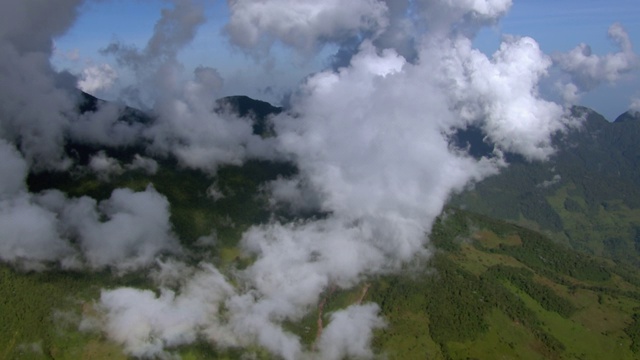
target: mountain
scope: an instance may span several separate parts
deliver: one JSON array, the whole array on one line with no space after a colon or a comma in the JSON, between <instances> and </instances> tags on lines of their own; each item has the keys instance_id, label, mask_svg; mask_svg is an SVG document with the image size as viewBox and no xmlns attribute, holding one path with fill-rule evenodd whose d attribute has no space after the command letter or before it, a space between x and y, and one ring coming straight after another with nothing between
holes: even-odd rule
<instances>
[{"instance_id":1,"label":"mountain","mask_svg":"<svg viewBox=\"0 0 640 360\"><path fill-rule=\"evenodd\" d=\"M267 102L253 99L246 96L229 96L216 100L216 112L224 111L227 106L230 111L235 113L241 117L248 117L254 120L253 129L254 134L265 135L271 135L274 133L273 126L268 120L269 116L276 115L283 111L283 107L276 107Z\"/></svg>"},{"instance_id":2,"label":"mountain","mask_svg":"<svg viewBox=\"0 0 640 360\"><path fill-rule=\"evenodd\" d=\"M615 121L613 122L618 123L623 122L636 121L640 120L640 111L630 110L626 112L617 117Z\"/></svg>"},{"instance_id":3,"label":"mountain","mask_svg":"<svg viewBox=\"0 0 640 360\"><path fill-rule=\"evenodd\" d=\"M498 175L484 180L469 190L453 198L452 205L529 227L543 232L552 238L578 250L640 265L640 145L640 121L618 121L611 123L598 113L584 107L573 107L575 116L584 116L585 120L582 126L554 139L556 154L547 162L516 161Z\"/></svg>"},{"instance_id":4,"label":"mountain","mask_svg":"<svg viewBox=\"0 0 640 360\"><path fill-rule=\"evenodd\" d=\"M129 123L137 122L138 123L147 124L153 121L152 116L138 109L127 106L124 106L117 121L121 121ZM95 112L103 105L108 104L108 102L101 99L99 99L92 95L81 91L79 91L78 97L79 95L78 109L81 114L89 112Z\"/></svg>"},{"instance_id":5,"label":"mountain","mask_svg":"<svg viewBox=\"0 0 640 360\"><path fill-rule=\"evenodd\" d=\"M327 288L318 306L298 322L287 323L287 330L299 337L308 349L313 349L324 324L329 324L333 312L361 302L376 302L387 325L375 331L371 346L378 357L392 359L472 359L515 358L538 359L632 359L640 357L640 270L625 263L617 263L599 255L616 255L632 261L618 252L601 251L594 245L603 234L616 234L616 226L633 226L640 196L628 188L637 188L638 177L627 177L635 171L631 162L638 159L637 147L616 145L628 142L635 136L633 123L609 124L604 118L586 108L575 108L576 113L588 115L584 128L555 140L561 148L551 164L528 163L520 159L496 178L477 184L475 190L460 195L441 215L430 234L433 254L428 263L410 263L402 273L370 277L348 289ZM242 269L255 260L237 249L242 235L250 226L293 215L271 206L261 190L271 180L290 177L297 172L292 164L267 161L247 161L242 166L228 165L220 167L214 176L178 167L175 161L158 158L158 170L153 174L131 169L114 175L107 181L91 173L32 173L27 182L32 193L54 188L74 197L86 195L105 200L114 189L123 187L142 191L150 184L170 202L171 222L194 266L201 261L211 261L220 269ZM101 290L126 286L156 291L147 273L119 275L106 271L86 273L55 269L45 272L24 272L0 264L0 358L57 359L126 359L122 348L81 320L95 312ZM168 347L184 359L210 359L273 358L264 348L219 348L203 339L188 346ZM227 106L241 114L251 114L268 125L269 115L283 110L245 97L221 99L219 112ZM479 133L459 133L458 144L486 151ZM205 248L198 241L216 229L216 242ZM212 184L224 195L213 202L209 194ZM621 247L629 245L628 233L619 233ZM124 153L105 148L121 161L128 161ZM586 241L577 234L595 232ZM602 147L615 145L615 149L607 153ZM600 221L581 231L591 221Z\"/></svg>"}]
</instances>

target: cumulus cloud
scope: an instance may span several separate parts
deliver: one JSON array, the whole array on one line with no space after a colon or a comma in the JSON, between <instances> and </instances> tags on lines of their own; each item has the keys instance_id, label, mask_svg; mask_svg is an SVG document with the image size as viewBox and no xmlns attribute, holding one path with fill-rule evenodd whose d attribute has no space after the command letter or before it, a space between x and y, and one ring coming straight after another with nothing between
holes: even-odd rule
<instances>
[{"instance_id":1,"label":"cumulus cloud","mask_svg":"<svg viewBox=\"0 0 640 360\"><path fill-rule=\"evenodd\" d=\"M200 336L213 341L226 342L224 335L217 336L215 328L219 317L219 309L225 299L235 292L233 288L219 271L212 266L204 264L177 292L166 288L161 289L159 296L152 291L127 288L103 291L100 298L99 307L106 314L104 328L109 337L124 347L128 354L137 357L151 358L166 355L165 349L192 343Z\"/></svg>"},{"instance_id":2,"label":"cumulus cloud","mask_svg":"<svg viewBox=\"0 0 640 360\"><path fill-rule=\"evenodd\" d=\"M152 175L156 174L159 166L157 162L153 158L144 157L138 154L135 154L134 158L131 163L126 166L127 169L132 170L142 170L148 174Z\"/></svg>"},{"instance_id":3,"label":"cumulus cloud","mask_svg":"<svg viewBox=\"0 0 640 360\"><path fill-rule=\"evenodd\" d=\"M488 138L501 150L519 153L530 159L544 159L553 153L551 135L571 125L574 121L565 115L563 107L541 97L538 90L538 84L546 75L552 63L549 57L543 53L534 39L526 37L521 38L507 37L498 50L491 58L472 48L470 40L459 38L453 42L446 41L438 46L444 57L439 60L447 64L442 73L448 80L454 102L459 117L483 128Z\"/></svg>"},{"instance_id":4,"label":"cumulus cloud","mask_svg":"<svg viewBox=\"0 0 640 360\"><path fill-rule=\"evenodd\" d=\"M205 20L201 2L190 0L174 0L171 8L164 9L151 37L144 48L140 49L119 43L112 43L103 52L116 56L118 63L133 70L135 74L135 82L133 87L149 105L154 115L154 123L144 129L140 136L147 141L150 153L163 156L175 156L182 166L199 169L213 173L220 164L240 164L249 157L272 158L276 155L270 140L254 135L251 120L239 118L230 112L214 112L216 96L224 84L224 80L215 68L200 66L196 68L191 79L186 79L177 57L182 48L189 43Z\"/></svg>"},{"instance_id":5,"label":"cumulus cloud","mask_svg":"<svg viewBox=\"0 0 640 360\"><path fill-rule=\"evenodd\" d=\"M64 0L56 3L33 0L16 2L3 2L0 7L0 81L3 85L0 91L0 137L18 145L19 150L23 153L28 163L38 168L65 168L70 165L63 153L64 133L69 117L75 113L75 99L61 82L61 76L52 69L49 59L53 51L52 38L60 35L71 25L77 14L77 7L82 0Z\"/></svg>"},{"instance_id":6,"label":"cumulus cloud","mask_svg":"<svg viewBox=\"0 0 640 360\"><path fill-rule=\"evenodd\" d=\"M215 104L214 87L218 82L212 75L217 74L211 69L198 68L195 74L195 79L173 88L169 96L156 103L154 109L158 116L154 125L146 130L144 135L150 142L149 151L159 154L172 154L185 166L214 172L220 164L242 164L248 157L271 158L276 156L272 141L254 134L251 119L240 119L232 112L214 112Z\"/></svg>"},{"instance_id":7,"label":"cumulus cloud","mask_svg":"<svg viewBox=\"0 0 640 360\"><path fill-rule=\"evenodd\" d=\"M108 181L111 175L118 175L122 174L124 170L117 159L107 156L104 151L100 151L95 155L91 157L88 165L89 169L95 173L98 177L103 180Z\"/></svg>"},{"instance_id":8,"label":"cumulus cloud","mask_svg":"<svg viewBox=\"0 0 640 360\"><path fill-rule=\"evenodd\" d=\"M130 120L125 117L130 110L123 105L115 102L107 102L97 101L96 109L92 111L88 111L78 116L71 121L71 125L67 133L68 139L77 143L86 144L102 145L115 147L128 146L135 144L139 144L143 141L142 134L147 125L137 119Z\"/></svg>"},{"instance_id":9,"label":"cumulus cloud","mask_svg":"<svg viewBox=\"0 0 640 360\"><path fill-rule=\"evenodd\" d=\"M307 182L299 178L280 178L267 184L265 189L270 195L271 206L275 207L285 205L293 214L303 214L312 212L320 209L321 200L319 195L311 188Z\"/></svg>"},{"instance_id":10,"label":"cumulus cloud","mask_svg":"<svg viewBox=\"0 0 640 360\"><path fill-rule=\"evenodd\" d=\"M337 360L347 358L372 358L373 354L370 348L370 344L372 337L372 329L380 328L384 326L384 322L377 316L379 309L377 305L373 304L368 304L364 305L353 305L343 310L337 312L331 315L331 323L325 328L319 341L318 348L321 349L322 358L329 360Z\"/></svg>"},{"instance_id":11,"label":"cumulus cloud","mask_svg":"<svg viewBox=\"0 0 640 360\"><path fill-rule=\"evenodd\" d=\"M0 260L30 269L43 269L44 264L60 260L67 265L72 264L75 253L72 247L61 238L57 230L58 223L56 214L36 204L30 194L28 194L24 182L27 172L28 166L26 162L16 149L5 141L0 139L0 208Z\"/></svg>"},{"instance_id":12,"label":"cumulus cloud","mask_svg":"<svg viewBox=\"0 0 640 360\"><path fill-rule=\"evenodd\" d=\"M10 197L17 193L25 191L24 180L27 174L28 168L27 164L17 150L10 144L0 138L0 172L2 181L0 181L0 199L5 199Z\"/></svg>"},{"instance_id":13,"label":"cumulus cloud","mask_svg":"<svg viewBox=\"0 0 640 360\"><path fill-rule=\"evenodd\" d=\"M106 54L114 54L119 63L130 67L139 72L143 72L153 64L158 64L175 61L175 57L181 48L192 41L199 26L203 24L205 20L203 8L199 2L191 0L172 0L173 7L163 9L161 18L156 22L153 34L143 49L138 49L128 45L117 42L112 43L102 51Z\"/></svg>"},{"instance_id":14,"label":"cumulus cloud","mask_svg":"<svg viewBox=\"0 0 640 360\"><path fill-rule=\"evenodd\" d=\"M44 205L57 213L61 221L59 225L61 233L72 239L76 239L83 256L90 267L94 269L112 268L121 271L131 271L151 265L158 256L164 253L179 253L179 245L171 230L169 206L168 200L149 186L144 192L134 192L128 189L115 189L110 198L99 203L88 197L67 200L61 193L55 192L45 193L40 201Z\"/></svg>"},{"instance_id":15,"label":"cumulus cloud","mask_svg":"<svg viewBox=\"0 0 640 360\"><path fill-rule=\"evenodd\" d=\"M316 50L318 46L331 42L340 42L346 37L355 36L362 33L378 33L386 27L388 22L386 15L387 7L384 1L374 0L358 0L346 2L337 0L321 1L305 0L301 1L283 0L269 1L229 0L230 19L224 30L232 43L246 49L262 48L268 50L275 41L279 41L301 52L306 53Z\"/></svg>"},{"instance_id":16,"label":"cumulus cloud","mask_svg":"<svg viewBox=\"0 0 640 360\"><path fill-rule=\"evenodd\" d=\"M409 61L413 61L416 57L416 41L419 35L417 30L419 27L414 22L407 18L407 14L414 12L415 2L408 0L385 0L388 10L387 14L388 20L388 26L373 40L377 47L382 48L392 48ZM352 40L353 46L347 47L345 43L341 44L341 49L338 54L338 58L333 62L340 67L348 65L351 57L357 52L359 43L356 39Z\"/></svg>"},{"instance_id":17,"label":"cumulus cloud","mask_svg":"<svg viewBox=\"0 0 640 360\"><path fill-rule=\"evenodd\" d=\"M512 4L512 0L420 0L416 1L420 14L425 20L431 34L446 35L451 32L456 32L461 31L471 35L479 28L486 25L491 25L495 23L508 12Z\"/></svg>"},{"instance_id":18,"label":"cumulus cloud","mask_svg":"<svg viewBox=\"0 0 640 360\"><path fill-rule=\"evenodd\" d=\"M26 190L25 181L28 167L26 162L12 145L0 139L0 157L3 169L0 184L0 237L1 261L32 269L42 269L49 265L79 269L86 265L96 270L109 268L122 272L134 270L152 265L157 256L166 253L180 253L180 247L171 230L169 204L166 198L150 187L143 192L136 192L126 189L115 190L110 198L99 203L88 197L70 199L56 189L33 195Z\"/></svg>"},{"instance_id":19,"label":"cumulus cloud","mask_svg":"<svg viewBox=\"0 0 640 360\"><path fill-rule=\"evenodd\" d=\"M630 109L631 111L640 112L640 97L636 97L631 100Z\"/></svg>"},{"instance_id":20,"label":"cumulus cloud","mask_svg":"<svg viewBox=\"0 0 640 360\"><path fill-rule=\"evenodd\" d=\"M571 81L582 91L587 91L591 90L602 83L612 83L619 80L625 74L640 67L640 59L633 49L631 41L627 32L621 25L616 23L610 26L608 33L609 38L619 47L619 52L602 55L598 55L593 53L590 46L583 43L567 53L563 53L554 55L554 59L558 66L571 77Z\"/></svg>"},{"instance_id":21,"label":"cumulus cloud","mask_svg":"<svg viewBox=\"0 0 640 360\"><path fill-rule=\"evenodd\" d=\"M562 179L561 175L557 174L556 174L549 180L545 180L542 182L536 185L536 187L541 188L548 188L555 185L559 183Z\"/></svg>"},{"instance_id":22,"label":"cumulus cloud","mask_svg":"<svg viewBox=\"0 0 640 360\"><path fill-rule=\"evenodd\" d=\"M452 40L427 42L414 65L392 50L378 51L370 41L362 45L348 68L318 73L307 80L292 101L292 110L274 119L279 150L291 157L300 169L299 178L277 181L270 186L278 200L290 199L299 204L303 198L301 187L316 193L318 209L327 214L326 218L292 223L273 223L252 227L243 236L241 247L257 260L235 276L242 290L226 299L227 322L223 327L240 338L240 344L255 342L283 358L295 359L310 351L301 344L300 339L282 326L283 321L298 321L318 303L322 293L329 287L351 288L368 276L396 270L410 260L428 255L427 234L451 193L462 190L469 183L494 173L503 165L502 151L518 152L532 159L543 159L551 153L550 136L568 125L562 107L542 100L536 90L537 83L551 64L531 38L509 39L491 59L472 49L468 38L456 38ZM332 344L334 350L320 349L323 357L334 358L344 355L366 356L371 330L381 325L375 306L354 307L337 314L320 343ZM471 125L481 127L497 150L493 157L476 159L451 145L450 137L457 131ZM340 329L350 316L361 331L344 339Z\"/></svg>"},{"instance_id":23,"label":"cumulus cloud","mask_svg":"<svg viewBox=\"0 0 640 360\"><path fill-rule=\"evenodd\" d=\"M57 230L58 223L56 214L38 205L29 197L25 194L6 200L0 201L0 235L2 239L0 243L1 254L0 258L5 262L29 269L43 269L46 265L58 262L64 267L75 267L77 263L75 259L75 251L70 244L61 238Z\"/></svg>"},{"instance_id":24,"label":"cumulus cloud","mask_svg":"<svg viewBox=\"0 0 640 360\"><path fill-rule=\"evenodd\" d=\"M118 77L117 72L108 64L103 64L101 65L93 65L86 68L82 71L81 77L78 82L78 88L88 93L94 94L97 92L109 89L114 84Z\"/></svg>"}]
</instances>

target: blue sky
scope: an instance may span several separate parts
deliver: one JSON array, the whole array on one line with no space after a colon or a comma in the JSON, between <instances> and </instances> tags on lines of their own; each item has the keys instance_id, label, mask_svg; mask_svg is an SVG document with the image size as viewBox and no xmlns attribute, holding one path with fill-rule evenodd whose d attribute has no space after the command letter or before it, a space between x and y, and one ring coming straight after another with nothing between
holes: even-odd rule
<instances>
[{"instance_id":1,"label":"blue sky","mask_svg":"<svg viewBox=\"0 0 640 360\"><path fill-rule=\"evenodd\" d=\"M597 55L617 50L607 36L607 28L617 21L624 26L636 46L640 39L640 0L515 0L511 10L496 27L483 29L475 41L476 46L485 53L491 53L497 49L501 36L507 34L534 37L546 54L568 51L581 43L588 43ZM314 59L302 59L294 56L292 52L277 46L273 51L277 60L275 67L268 71L260 64L231 46L221 31L228 18L227 1L206 1L207 21L199 30L197 37L181 54L180 58L187 68L203 65L216 68L225 80L225 95L241 93L274 102L307 75L326 66L326 59L333 49L329 48ZM165 0L109 0L87 3L82 7L76 24L63 36L56 40L57 53L52 60L56 66L78 72L89 63L113 63L113 59L100 55L100 50L116 39L126 44L143 45L151 35L162 8L169 5ZM637 71L627 79L623 79L614 85L606 84L584 95L580 103L594 108L611 120L627 109L632 97L640 97L640 77ZM70 61L68 54L77 54L77 60ZM268 86L276 90L272 93L265 91Z\"/></svg>"}]
</instances>

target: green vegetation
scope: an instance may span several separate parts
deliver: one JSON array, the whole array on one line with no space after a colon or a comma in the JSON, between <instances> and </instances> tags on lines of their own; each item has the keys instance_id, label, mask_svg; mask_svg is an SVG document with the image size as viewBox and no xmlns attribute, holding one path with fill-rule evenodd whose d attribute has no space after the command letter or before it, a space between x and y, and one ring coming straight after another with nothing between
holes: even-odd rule
<instances>
[{"instance_id":1,"label":"green vegetation","mask_svg":"<svg viewBox=\"0 0 640 360\"><path fill-rule=\"evenodd\" d=\"M143 286L147 281L135 275L114 278L107 273L84 274L75 272L55 271L25 273L10 269L3 265L0 269L0 348L0 359L13 359L17 358L32 359L112 359L125 358L120 347L90 333L79 331L78 327L82 314L90 309L88 305L90 301L99 297L101 288L116 286Z\"/></svg>"},{"instance_id":2,"label":"green vegetation","mask_svg":"<svg viewBox=\"0 0 640 360\"><path fill-rule=\"evenodd\" d=\"M562 358L599 359L613 354L620 359L635 359L631 345L637 322L630 326L632 307L639 302L637 286L618 277L613 285L613 267L609 263L576 253L530 230L470 213L451 209L436 223L432 236L434 242L452 250L438 253L431 262L431 271L417 276L400 275L384 277L373 282L369 298L379 304L389 325L376 333L375 348L392 359L409 358L442 358L449 359L523 357L535 359ZM571 261L563 263L557 259L568 254ZM540 253L548 256L544 261L539 258ZM621 292L622 287L634 290Z\"/></svg>"},{"instance_id":3,"label":"green vegetation","mask_svg":"<svg viewBox=\"0 0 640 360\"><path fill-rule=\"evenodd\" d=\"M634 353L640 353L640 314L636 312L633 316L633 321L628 327L624 329L625 333L629 336L632 342L631 348Z\"/></svg>"},{"instance_id":4,"label":"green vegetation","mask_svg":"<svg viewBox=\"0 0 640 360\"><path fill-rule=\"evenodd\" d=\"M564 318L568 318L576 311L576 307L568 300L558 295L550 288L542 284L535 282L533 278L534 273L530 270L525 268L518 268L499 265L490 268L487 274L497 279L504 279L523 291L541 305L545 310L555 312L559 314Z\"/></svg>"},{"instance_id":5,"label":"green vegetation","mask_svg":"<svg viewBox=\"0 0 640 360\"><path fill-rule=\"evenodd\" d=\"M567 244L576 250L587 252L636 265L640 264L640 251L638 231L640 224L640 151L636 141L640 135L640 121L618 121L610 124L600 115L588 109L576 107L573 113L585 116L586 120L583 126L555 139L555 145L558 151L548 162L528 162L515 158L513 163L498 175L487 179L476 185L474 189L454 198L452 204L486 215L520 224L549 235L556 241Z\"/></svg>"}]
</instances>

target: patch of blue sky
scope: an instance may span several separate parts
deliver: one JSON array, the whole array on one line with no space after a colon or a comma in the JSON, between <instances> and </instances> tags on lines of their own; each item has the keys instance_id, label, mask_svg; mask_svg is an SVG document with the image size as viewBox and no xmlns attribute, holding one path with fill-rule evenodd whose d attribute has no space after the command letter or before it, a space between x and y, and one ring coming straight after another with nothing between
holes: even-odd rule
<instances>
[{"instance_id":1,"label":"patch of blue sky","mask_svg":"<svg viewBox=\"0 0 640 360\"><path fill-rule=\"evenodd\" d=\"M622 24L629 34L632 42L640 41L640 0L515 0L510 12L495 26L481 30L474 43L481 51L490 54L497 50L503 35L529 36L535 39L546 54L568 51L583 42L591 45L593 52L599 55L618 50L607 36L608 27L616 22ZM271 50L268 61L263 58L260 62L231 45L222 32L229 16L226 1L203 1L206 10L207 22L199 28L196 38L180 54L179 58L187 70L203 65L218 69L225 80L225 95L232 93L243 93L276 102L290 89L307 75L326 67L328 58L336 48L326 47L316 58L304 58L281 46L275 45ZM171 6L168 1L156 0L109 0L87 2L81 8L77 22L65 35L56 40L57 55L51 60L57 68L79 72L88 60L98 63L113 62L112 58L102 56L99 51L115 40L142 48L153 33L153 29L163 7ZM631 98L640 96L640 80L636 74L634 78L623 80L616 86L605 85L583 96L583 103L596 109L612 120L628 106ZM71 60L69 54L77 54L81 61Z\"/></svg>"},{"instance_id":2,"label":"patch of blue sky","mask_svg":"<svg viewBox=\"0 0 640 360\"><path fill-rule=\"evenodd\" d=\"M595 53L605 53L616 49L608 38L607 33L609 26L616 22L622 24L629 34L632 40L640 39L640 0L524 0L520 1L516 0L507 16L493 28L486 28L481 31L475 44L483 51L488 52L494 51L499 44L499 39L502 34L521 36L529 36L536 39L544 53L550 53L570 50L581 43L586 43L592 46Z\"/></svg>"}]
</instances>

